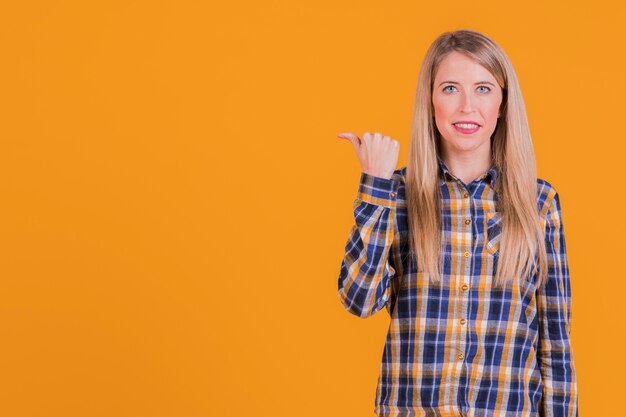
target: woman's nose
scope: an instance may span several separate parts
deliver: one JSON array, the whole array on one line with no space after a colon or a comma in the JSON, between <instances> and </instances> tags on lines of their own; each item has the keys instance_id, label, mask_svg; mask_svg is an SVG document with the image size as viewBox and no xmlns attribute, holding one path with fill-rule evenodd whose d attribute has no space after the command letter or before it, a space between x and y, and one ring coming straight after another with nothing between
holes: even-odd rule
<instances>
[{"instance_id":1,"label":"woman's nose","mask_svg":"<svg viewBox=\"0 0 626 417\"><path fill-rule=\"evenodd\" d=\"M469 94L464 94L462 97L462 101L461 106L463 111L466 112L470 112L474 110L474 106L473 97Z\"/></svg>"}]
</instances>

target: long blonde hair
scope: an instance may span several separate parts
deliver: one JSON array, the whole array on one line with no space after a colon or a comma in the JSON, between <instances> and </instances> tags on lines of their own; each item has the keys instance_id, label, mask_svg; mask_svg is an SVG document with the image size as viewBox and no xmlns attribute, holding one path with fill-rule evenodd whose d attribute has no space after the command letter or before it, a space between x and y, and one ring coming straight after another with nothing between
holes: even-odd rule
<instances>
[{"instance_id":1,"label":"long blonde hair","mask_svg":"<svg viewBox=\"0 0 626 417\"><path fill-rule=\"evenodd\" d=\"M500 250L494 282L494 287L502 286L516 278L527 277L539 270L537 286L545 282L547 274L547 257L542 227L537 205L537 180L535 159L524 102L513 66L505 53L492 39L477 31L463 29L441 34L430 46L424 58L418 79L406 175L406 187L410 249L418 261L418 270L429 274L432 283L440 281L443 268L444 243L441 234L441 200L438 174L439 134L434 121L434 111L432 103L432 86L439 63L451 52L456 51L464 54L490 71L502 89L503 95L499 120L491 139L492 159L498 170L498 175L494 190L497 196L496 210L501 212L501 227Z\"/></svg>"}]
</instances>

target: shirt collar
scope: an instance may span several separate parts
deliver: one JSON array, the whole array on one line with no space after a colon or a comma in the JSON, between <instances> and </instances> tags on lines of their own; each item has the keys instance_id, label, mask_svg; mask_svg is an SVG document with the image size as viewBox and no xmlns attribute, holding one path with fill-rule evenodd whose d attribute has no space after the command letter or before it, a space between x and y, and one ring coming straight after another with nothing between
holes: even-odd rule
<instances>
[{"instance_id":1,"label":"shirt collar","mask_svg":"<svg viewBox=\"0 0 626 417\"><path fill-rule=\"evenodd\" d=\"M455 180L458 178L452 174L440 156L437 156L439 166L440 182L441 185L445 184L446 175L450 177L451 179ZM494 163L489 170L482 176L481 175L480 179L487 178L490 182L491 187L494 188L496 183L496 181L498 174L498 168Z\"/></svg>"}]
</instances>

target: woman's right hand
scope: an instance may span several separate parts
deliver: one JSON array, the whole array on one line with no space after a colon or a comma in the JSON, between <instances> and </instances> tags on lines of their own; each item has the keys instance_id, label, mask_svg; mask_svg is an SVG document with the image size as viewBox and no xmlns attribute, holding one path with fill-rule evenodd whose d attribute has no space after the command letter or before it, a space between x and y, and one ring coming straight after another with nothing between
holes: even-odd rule
<instances>
[{"instance_id":1,"label":"woman's right hand","mask_svg":"<svg viewBox=\"0 0 626 417\"><path fill-rule=\"evenodd\" d=\"M365 132L362 139L352 132L339 133L338 137L347 139L351 142L355 149L362 167L362 171L370 175L384 178L391 179L396 168L399 152L399 142L388 136L384 136L377 132L373 135L368 132Z\"/></svg>"}]
</instances>

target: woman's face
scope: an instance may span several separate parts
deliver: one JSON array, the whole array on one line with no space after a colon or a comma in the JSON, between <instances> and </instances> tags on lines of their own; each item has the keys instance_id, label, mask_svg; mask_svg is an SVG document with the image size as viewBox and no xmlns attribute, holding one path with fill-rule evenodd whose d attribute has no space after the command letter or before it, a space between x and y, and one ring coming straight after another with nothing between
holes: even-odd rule
<instances>
[{"instance_id":1,"label":"woman's face","mask_svg":"<svg viewBox=\"0 0 626 417\"><path fill-rule=\"evenodd\" d=\"M444 148L448 151L456 152L471 151L485 146L490 150L490 138L496 127L502 98L502 90L493 76L488 70L465 55L455 51L449 54L440 64L435 75L432 94L436 125L442 137ZM473 126L457 126L459 122L473 123Z\"/></svg>"}]
</instances>

